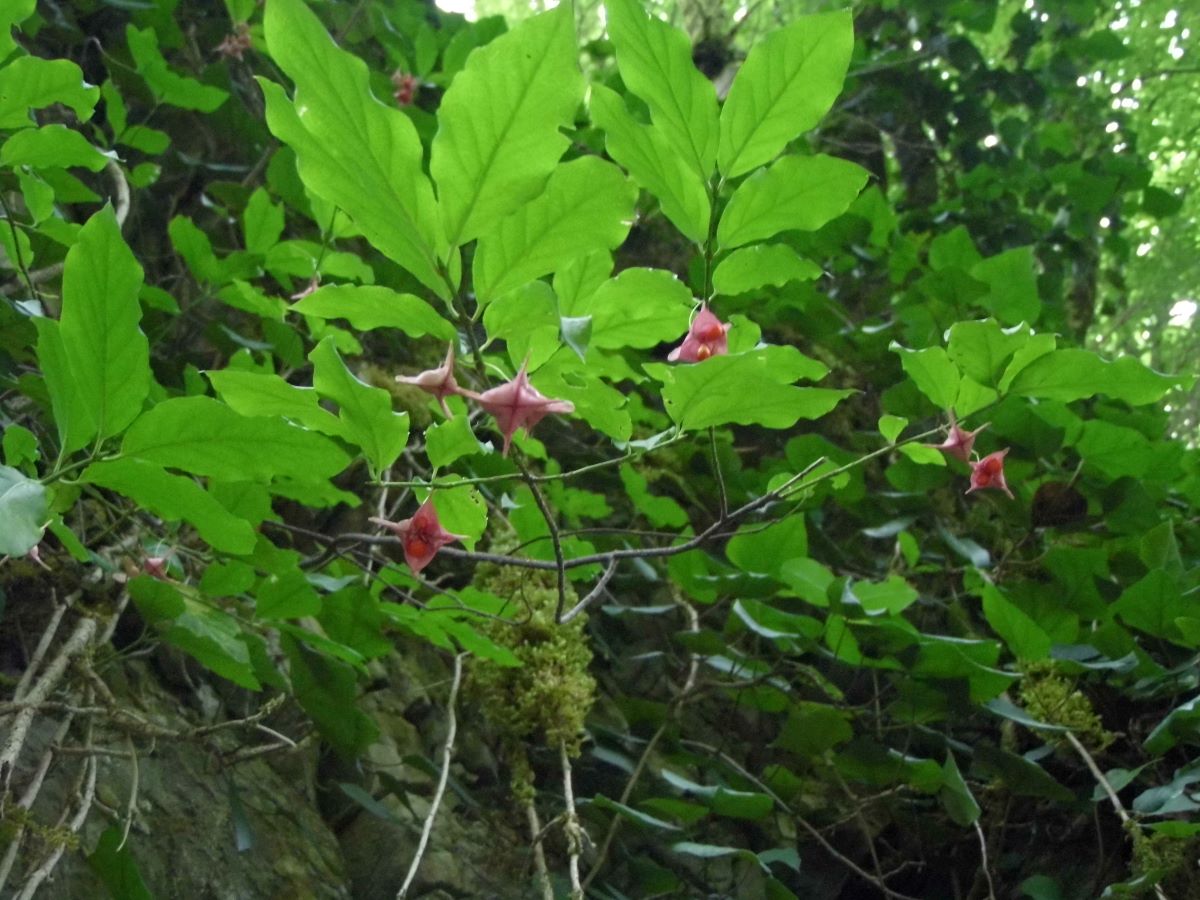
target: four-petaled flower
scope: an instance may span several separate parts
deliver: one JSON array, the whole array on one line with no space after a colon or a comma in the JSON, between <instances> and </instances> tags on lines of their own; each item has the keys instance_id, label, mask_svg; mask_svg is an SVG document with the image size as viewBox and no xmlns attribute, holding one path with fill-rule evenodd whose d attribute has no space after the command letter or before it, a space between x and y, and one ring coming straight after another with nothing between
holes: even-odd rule
<instances>
[{"instance_id":1,"label":"four-petaled flower","mask_svg":"<svg viewBox=\"0 0 1200 900\"><path fill-rule=\"evenodd\" d=\"M415 75L397 70L392 74L391 79L394 89L393 96L399 106L409 106L414 102L416 94L420 86L420 81Z\"/></svg>"},{"instance_id":2,"label":"four-petaled flower","mask_svg":"<svg viewBox=\"0 0 1200 900\"><path fill-rule=\"evenodd\" d=\"M455 359L453 343L450 343L443 365L436 368L424 371L415 376L395 376L395 380L399 383L415 386L435 396L447 417L452 417L452 413L446 403L447 396L463 393L467 393L459 387L454 377L454 367Z\"/></svg>"},{"instance_id":3,"label":"four-petaled flower","mask_svg":"<svg viewBox=\"0 0 1200 900\"><path fill-rule=\"evenodd\" d=\"M418 573L430 563L442 547L452 542L464 540L466 536L449 533L442 527L430 495L411 518L397 522L393 522L380 518L372 517L369 521L392 531L400 539L406 562L414 574Z\"/></svg>"},{"instance_id":4,"label":"four-petaled flower","mask_svg":"<svg viewBox=\"0 0 1200 900\"><path fill-rule=\"evenodd\" d=\"M970 462L971 469L970 486L966 492L968 494L978 490L991 488L1003 491L1011 499L1015 499L1006 482L1003 467L1004 459L1010 448L1005 448L988 455L977 461Z\"/></svg>"},{"instance_id":5,"label":"four-petaled flower","mask_svg":"<svg viewBox=\"0 0 1200 900\"><path fill-rule=\"evenodd\" d=\"M462 391L465 396L469 396L495 417L499 429L504 437L502 455L507 455L513 435L518 428L524 428L527 433L545 416L552 413L570 413L574 411L574 404L568 401L547 398L529 383L527 372L528 356L511 381L479 394Z\"/></svg>"},{"instance_id":6,"label":"four-petaled flower","mask_svg":"<svg viewBox=\"0 0 1200 900\"><path fill-rule=\"evenodd\" d=\"M672 350L668 356L668 361L700 362L714 355L722 355L728 352L727 333L731 326L727 323L723 323L703 304L689 326L688 332L681 345Z\"/></svg>"},{"instance_id":7,"label":"four-petaled flower","mask_svg":"<svg viewBox=\"0 0 1200 900\"><path fill-rule=\"evenodd\" d=\"M989 422L972 431L964 431L958 424L952 410L950 416L950 426L946 440L941 445L929 445L964 462L969 462L975 441L977 435L989 426Z\"/></svg>"}]
</instances>

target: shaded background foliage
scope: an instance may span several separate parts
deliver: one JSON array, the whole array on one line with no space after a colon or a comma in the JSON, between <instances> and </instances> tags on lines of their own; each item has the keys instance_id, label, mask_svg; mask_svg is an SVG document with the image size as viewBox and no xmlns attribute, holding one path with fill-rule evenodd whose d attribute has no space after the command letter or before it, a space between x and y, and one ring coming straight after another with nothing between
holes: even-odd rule
<instances>
[{"instance_id":1,"label":"shaded background foliage","mask_svg":"<svg viewBox=\"0 0 1200 900\"><path fill-rule=\"evenodd\" d=\"M1020 331L989 365L975 351L1005 340L984 317L1177 371L1194 368L1195 334L1177 304L1194 295L1196 220L1189 135L1187 13L1165 4L931 2L857 4L851 68L834 110L793 148L856 161L872 176L850 210L817 230L786 232L775 241L820 266L820 278L788 278L718 299L720 317L806 352L831 370L823 386L858 391L826 417L786 430L728 426L546 490L572 555L709 526L727 501L736 508L824 456L823 480L702 550L619 569L585 630L547 624L555 582L442 563L434 582L476 612L527 610L520 628L437 612L438 596L364 545L328 552L320 536L363 531L381 496L361 465L325 485L278 477L272 494L214 485L219 503L270 535L247 562L212 553L192 532L95 488L57 494L55 509L88 545L73 561L63 532L41 545L52 572L12 559L3 567L5 675L18 679L53 597L83 590L86 605L108 610L128 569L136 602L95 664L110 683L157 645L154 679L189 654L190 680L216 684L220 718L253 715L257 687L296 697L271 726L307 738L314 805L344 840L321 875L361 896L394 896L416 829L387 819L431 789L411 772L435 769L445 698L412 686L445 678L449 668L427 645L475 654L467 684L452 833L496 842L504 858L478 882L425 884L466 896L530 896L535 882L521 802L553 821L563 807L554 728L486 713L531 684L581 714L594 677L597 692L574 771L589 892L596 897L1081 897L1196 893L1195 783L1199 464L1194 448L1195 397L1184 383L1163 406L1164 381L1091 369L1084 387L1047 383L995 393L1010 358L1033 340ZM256 76L288 84L267 49L255 3L41 2L19 39L34 56L71 58L101 93L95 116L81 125L60 106L37 114L42 126L62 120L119 157L132 193L123 231L146 275L141 297L157 393L209 394L203 371L273 372L308 385L311 346L327 339L368 384L439 362L437 340L286 314L315 271L325 283L374 282L432 297L300 183L293 149L271 137ZM59 285L52 274L34 292L17 272L53 266L104 197L122 204L100 157L63 168L1 155L9 302L0 307L5 465L46 477L54 452L28 449L20 425L54 448L31 313L58 313ZM472 51L508 29L498 17L471 22L421 2L312 3L328 31L368 64L373 93L395 103L393 73L417 76L408 115L428 152L441 99ZM893 450L884 414L932 430L959 394L959 368L983 386L973 403L983 452L1012 446L1007 469L1017 500L963 496L966 467L939 465L919 449ZM723 92L749 48L819 4L664 5L696 44L695 61ZM704 294L705 260L645 192L615 268L665 268ZM534 496L515 479L472 495L493 517L481 548L550 557ZM617 455L593 430L546 423L525 447L535 471L549 474ZM598 357L622 386L634 438L667 429L659 387L627 350ZM153 883L154 817L121 852L95 819L82 844L108 886L133 863ZM644 104L625 90L598 4L576 9L586 76L625 95L644 121ZM345 837L386 822L405 846L391 869ZM454 465L474 478L512 473L467 430ZM139 574L146 556L168 556L173 579L199 589L180 616L176 590ZM604 154L606 137L581 108L568 157ZM415 434L439 419L417 394L395 391ZM1087 763L1093 757L1138 823L1124 827ZM950 328L950 375L893 348L940 349ZM553 827L544 843L561 894L569 845ZM425 478L428 433L395 467ZM511 369L527 336L515 332L487 361ZM236 774L242 741L202 751ZM380 751L416 725L425 733L405 754ZM476 523L470 504L443 513ZM478 4L518 20L530 11ZM195 889L150 883L156 896Z\"/></svg>"}]
</instances>

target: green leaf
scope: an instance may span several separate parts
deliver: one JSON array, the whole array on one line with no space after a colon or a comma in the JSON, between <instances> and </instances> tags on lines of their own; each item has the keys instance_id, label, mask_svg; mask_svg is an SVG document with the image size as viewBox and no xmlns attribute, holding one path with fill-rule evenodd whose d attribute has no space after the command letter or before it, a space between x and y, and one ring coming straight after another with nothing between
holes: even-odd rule
<instances>
[{"instance_id":1,"label":"green leaf","mask_svg":"<svg viewBox=\"0 0 1200 900\"><path fill-rule=\"evenodd\" d=\"M95 424L92 412L82 394L76 390L69 359L63 346L59 321L39 316L34 321L38 336L36 353L50 399L60 445L65 453L84 446L95 435Z\"/></svg>"},{"instance_id":2,"label":"green leaf","mask_svg":"<svg viewBox=\"0 0 1200 900\"><path fill-rule=\"evenodd\" d=\"M778 577L783 565L793 559L807 557L808 541L804 517L798 513L764 528L760 525L742 526L726 545L726 553L730 561L742 571Z\"/></svg>"},{"instance_id":3,"label":"green leaf","mask_svg":"<svg viewBox=\"0 0 1200 900\"><path fill-rule=\"evenodd\" d=\"M585 87L578 64L573 9L568 3L557 8L531 18L472 53L447 90L438 111L439 130L432 143L430 169L438 188L442 220L451 245L460 245L493 229L506 214L538 193L569 143L560 130L571 126Z\"/></svg>"},{"instance_id":4,"label":"green leaf","mask_svg":"<svg viewBox=\"0 0 1200 900\"><path fill-rule=\"evenodd\" d=\"M3 449L4 462L9 466L16 467L28 462L35 462L39 456L38 442L35 434L24 426L13 424L5 427L0 442Z\"/></svg>"},{"instance_id":5,"label":"green leaf","mask_svg":"<svg viewBox=\"0 0 1200 900\"><path fill-rule=\"evenodd\" d=\"M412 120L400 110L383 105L370 93L368 68L360 59L336 47L314 13L300 0L268 0L263 27L271 55L296 86L294 107L279 86L261 79L269 129L296 152L299 172L306 187L316 196L346 212L370 243L442 298L450 297L450 289L439 272L439 257L449 257L430 182L422 169L423 149Z\"/></svg>"},{"instance_id":6,"label":"green leaf","mask_svg":"<svg viewBox=\"0 0 1200 900\"><path fill-rule=\"evenodd\" d=\"M280 638L291 665L291 679L297 700L313 721L324 740L345 758L352 759L373 743L379 733L378 726L356 706L357 692L355 671L346 664L318 653L307 645L286 634Z\"/></svg>"},{"instance_id":7,"label":"green leaf","mask_svg":"<svg viewBox=\"0 0 1200 900\"><path fill-rule=\"evenodd\" d=\"M49 515L46 490L42 484L27 477L17 470L6 466L0 466L0 556L23 556L39 543Z\"/></svg>"},{"instance_id":8,"label":"green leaf","mask_svg":"<svg viewBox=\"0 0 1200 900\"><path fill-rule=\"evenodd\" d=\"M618 168L596 157L584 157L558 166L550 176L544 192L480 237L473 263L475 293L484 302L556 270L568 261L594 250L612 250L624 241L633 218L638 191Z\"/></svg>"},{"instance_id":9,"label":"green leaf","mask_svg":"<svg viewBox=\"0 0 1200 900\"><path fill-rule=\"evenodd\" d=\"M246 248L249 252L265 254L278 243L285 227L285 215L283 206L272 203L269 194L260 186L251 195L243 214L243 229Z\"/></svg>"},{"instance_id":10,"label":"green leaf","mask_svg":"<svg viewBox=\"0 0 1200 900\"><path fill-rule=\"evenodd\" d=\"M674 852L704 859L711 859L743 854L752 856L748 850L732 847L702 844L693 842L680 842L672 845L670 849Z\"/></svg>"},{"instance_id":11,"label":"green leaf","mask_svg":"<svg viewBox=\"0 0 1200 900\"><path fill-rule=\"evenodd\" d=\"M1149 471L1153 461L1153 445L1141 432L1099 420L1084 422L1082 438L1076 443L1076 450L1086 463L1095 467L1113 480L1124 476L1141 477Z\"/></svg>"},{"instance_id":12,"label":"green leaf","mask_svg":"<svg viewBox=\"0 0 1200 900\"><path fill-rule=\"evenodd\" d=\"M248 522L233 515L202 487L190 478L169 473L158 466L138 459L126 458L93 463L84 470L80 480L115 491L133 500L148 511L169 521L183 520L193 525L202 538L216 550L234 554L244 554L252 551L257 537Z\"/></svg>"},{"instance_id":13,"label":"green leaf","mask_svg":"<svg viewBox=\"0 0 1200 900\"><path fill-rule=\"evenodd\" d=\"M945 764L942 769L944 781L938 792L939 799L952 820L959 825L965 827L977 821L981 813L981 809L964 780L952 754L948 752Z\"/></svg>"},{"instance_id":14,"label":"green leaf","mask_svg":"<svg viewBox=\"0 0 1200 900\"><path fill-rule=\"evenodd\" d=\"M617 814L631 822L648 828L660 830L679 831L679 827L670 823L598 794L590 802L599 808Z\"/></svg>"},{"instance_id":15,"label":"green leaf","mask_svg":"<svg viewBox=\"0 0 1200 900\"><path fill-rule=\"evenodd\" d=\"M812 617L780 611L762 602L750 599L739 599L734 602L732 613L753 632L769 640L803 638L812 639L819 637L823 629L822 623Z\"/></svg>"},{"instance_id":16,"label":"green leaf","mask_svg":"<svg viewBox=\"0 0 1200 900\"><path fill-rule=\"evenodd\" d=\"M603 349L648 348L666 340L680 337L686 332L693 299L690 289L672 273L657 269L632 268L603 283L595 291L563 313L578 317L591 316L592 330L589 346Z\"/></svg>"},{"instance_id":17,"label":"green leaf","mask_svg":"<svg viewBox=\"0 0 1200 900\"><path fill-rule=\"evenodd\" d=\"M880 417L878 424L879 431L886 441L890 444L894 444L909 422L907 418L891 415L885 415Z\"/></svg>"},{"instance_id":18,"label":"green leaf","mask_svg":"<svg viewBox=\"0 0 1200 900\"><path fill-rule=\"evenodd\" d=\"M769 238L781 232L791 230L815 231L847 210L864 186L869 176L866 170L854 163L819 153L813 156L786 156L767 169L754 173L737 188L722 215L717 232L718 241L723 248L730 248Z\"/></svg>"},{"instance_id":19,"label":"green leaf","mask_svg":"<svg viewBox=\"0 0 1200 900\"><path fill-rule=\"evenodd\" d=\"M716 814L732 818L754 821L763 819L770 815L774 808L774 802L770 796L762 793L738 791L722 787L717 790L710 800L710 805Z\"/></svg>"},{"instance_id":20,"label":"green leaf","mask_svg":"<svg viewBox=\"0 0 1200 900\"><path fill-rule=\"evenodd\" d=\"M1024 322L1034 323L1040 314L1041 302L1038 295L1034 256L1031 246L1012 249L984 260L971 268L970 275L989 286L990 292L981 302L1000 321L1012 325Z\"/></svg>"},{"instance_id":21,"label":"green leaf","mask_svg":"<svg viewBox=\"0 0 1200 900\"><path fill-rule=\"evenodd\" d=\"M1148 368L1135 358L1126 355L1109 363L1090 351L1079 349L1061 349L1039 356L1019 371L1009 387L1010 392L1017 395L1068 402L1101 394L1138 406L1156 402L1170 389L1185 380L1163 375Z\"/></svg>"},{"instance_id":22,"label":"green leaf","mask_svg":"<svg viewBox=\"0 0 1200 900\"><path fill-rule=\"evenodd\" d=\"M274 418L246 418L214 399L196 396L165 400L141 416L126 433L122 447L123 454L161 465L228 481L265 480L281 475L300 481L322 480L337 474L350 462L346 454L327 439Z\"/></svg>"},{"instance_id":23,"label":"green leaf","mask_svg":"<svg viewBox=\"0 0 1200 900\"><path fill-rule=\"evenodd\" d=\"M323 319L346 319L356 329L396 328L414 338L429 334L444 340L452 340L455 335L454 327L426 302L415 295L396 292L386 287L376 286L330 285L318 289L291 305L293 311Z\"/></svg>"},{"instance_id":24,"label":"green leaf","mask_svg":"<svg viewBox=\"0 0 1200 900\"><path fill-rule=\"evenodd\" d=\"M184 259L190 271L199 280L215 284L223 284L226 280L222 265L213 251L210 239L191 219L184 216L176 216L169 223L168 232L172 245Z\"/></svg>"},{"instance_id":25,"label":"green leaf","mask_svg":"<svg viewBox=\"0 0 1200 900\"><path fill-rule=\"evenodd\" d=\"M100 95L99 89L87 83L79 66L66 59L45 59L31 55L19 57L0 70L0 129L19 129L33 124L29 114L30 109L42 109L58 102L70 107L81 122L89 120ZM7 28L0 28L1 40L8 38L10 33Z\"/></svg>"},{"instance_id":26,"label":"green leaf","mask_svg":"<svg viewBox=\"0 0 1200 900\"><path fill-rule=\"evenodd\" d=\"M773 31L753 46L730 88L720 119L719 169L726 178L736 177L774 159L790 141L815 126L830 108L842 88L854 41L851 11L845 10L799 17L787 27Z\"/></svg>"},{"instance_id":27,"label":"green leaf","mask_svg":"<svg viewBox=\"0 0 1200 900\"><path fill-rule=\"evenodd\" d=\"M136 862L124 841L123 830L120 825L115 824L108 827L101 835L93 852L87 856L88 865L100 879L111 897L123 900L155 900L146 886Z\"/></svg>"},{"instance_id":28,"label":"green leaf","mask_svg":"<svg viewBox=\"0 0 1200 900\"><path fill-rule=\"evenodd\" d=\"M223 104L229 95L225 91L171 71L159 50L158 39L153 28L139 29L131 24L126 27L127 44L137 70L158 102L201 112L213 112Z\"/></svg>"},{"instance_id":29,"label":"green leaf","mask_svg":"<svg viewBox=\"0 0 1200 900\"><path fill-rule=\"evenodd\" d=\"M791 372L778 370L775 359L760 349L742 354L712 357L701 363L671 366L657 364L644 367L652 376L664 383L662 394L668 415L684 430L695 430L724 424L761 425L772 428L789 428L801 419L815 419L824 415L854 391L796 387L780 381L795 380L779 377Z\"/></svg>"},{"instance_id":30,"label":"green leaf","mask_svg":"<svg viewBox=\"0 0 1200 900\"><path fill-rule=\"evenodd\" d=\"M0 165L11 166L29 166L36 169L52 167L83 167L95 172L104 168L110 159L94 146L79 132L60 124L53 124L35 128L23 129L10 136L0 147Z\"/></svg>"},{"instance_id":31,"label":"green leaf","mask_svg":"<svg viewBox=\"0 0 1200 900\"><path fill-rule=\"evenodd\" d=\"M331 413L320 406L318 394L314 389L291 385L275 374L229 369L205 373L222 400L239 414L245 416L281 416L291 419L307 428L332 436L344 436L347 427Z\"/></svg>"},{"instance_id":32,"label":"green leaf","mask_svg":"<svg viewBox=\"0 0 1200 900\"><path fill-rule=\"evenodd\" d=\"M944 348L932 347L912 351L894 342L888 348L899 355L902 367L923 394L939 409L948 410L953 407L958 394L960 377L959 372Z\"/></svg>"},{"instance_id":33,"label":"green leaf","mask_svg":"<svg viewBox=\"0 0 1200 900\"><path fill-rule=\"evenodd\" d=\"M32 16L36 8L36 0L9 0L0 9L0 60L5 59L16 49L17 45L12 36L13 27Z\"/></svg>"},{"instance_id":34,"label":"green leaf","mask_svg":"<svg viewBox=\"0 0 1200 900\"><path fill-rule=\"evenodd\" d=\"M609 155L624 167L640 185L658 199L663 213L686 238L697 243L702 242L707 235L711 210L709 195L704 180L674 151L666 137L655 126L642 124L635 120L618 94L598 83L590 88L590 109L592 121L605 132L605 145Z\"/></svg>"},{"instance_id":35,"label":"green leaf","mask_svg":"<svg viewBox=\"0 0 1200 900\"><path fill-rule=\"evenodd\" d=\"M62 312L59 327L63 351L70 367L70 381L77 400L88 411L91 420L86 430L75 434L67 449L76 449L94 437L102 439L122 432L138 415L150 389L149 343L139 327L142 310L138 298L144 274L122 237L112 209L108 206L93 215L80 231L75 245L68 252L64 268Z\"/></svg>"},{"instance_id":36,"label":"green leaf","mask_svg":"<svg viewBox=\"0 0 1200 900\"><path fill-rule=\"evenodd\" d=\"M979 585L970 589L982 598L983 612L990 626L1005 642L1018 659L1036 661L1049 657L1052 641L1050 637L1035 620L1006 598L994 584L979 576Z\"/></svg>"},{"instance_id":37,"label":"green leaf","mask_svg":"<svg viewBox=\"0 0 1200 900\"><path fill-rule=\"evenodd\" d=\"M1193 744L1200 743L1200 695L1179 705L1164 717L1143 742L1147 751L1157 756L1162 755L1182 741Z\"/></svg>"},{"instance_id":38,"label":"green leaf","mask_svg":"<svg viewBox=\"0 0 1200 900\"><path fill-rule=\"evenodd\" d=\"M262 579L255 592L255 611L260 618L274 620L298 618L315 615L321 608L321 601L315 590L298 567L280 573L271 573Z\"/></svg>"},{"instance_id":39,"label":"green leaf","mask_svg":"<svg viewBox=\"0 0 1200 900\"><path fill-rule=\"evenodd\" d=\"M917 600L919 595L915 589L899 576L892 575L881 582L855 582L850 589L852 593L859 601L864 609L869 613L885 611L897 615Z\"/></svg>"},{"instance_id":40,"label":"green leaf","mask_svg":"<svg viewBox=\"0 0 1200 900\"><path fill-rule=\"evenodd\" d=\"M625 86L649 105L652 120L672 148L701 179L707 180L712 173L719 136L718 106L714 86L693 64L691 42L686 34L646 13L638 0L606 0L607 31L615 47L618 66Z\"/></svg>"},{"instance_id":41,"label":"green leaf","mask_svg":"<svg viewBox=\"0 0 1200 900\"><path fill-rule=\"evenodd\" d=\"M1028 329L1005 330L993 319L978 321L964 321L953 324L948 331L947 350L949 358L963 374L981 385L995 385L1003 372L1007 361L1029 340Z\"/></svg>"},{"instance_id":42,"label":"green leaf","mask_svg":"<svg viewBox=\"0 0 1200 900\"><path fill-rule=\"evenodd\" d=\"M164 638L167 642L183 650L216 674L250 690L259 690L261 686L253 671L247 645L241 638L240 626L229 614L185 598L186 609L166 632Z\"/></svg>"},{"instance_id":43,"label":"green leaf","mask_svg":"<svg viewBox=\"0 0 1200 900\"><path fill-rule=\"evenodd\" d=\"M432 425L425 430L424 435L426 453L433 468L442 468L465 456L486 452L485 448L474 434L468 416L460 415L454 418Z\"/></svg>"},{"instance_id":44,"label":"green leaf","mask_svg":"<svg viewBox=\"0 0 1200 900\"><path fill-rule=\"evenodd\" d=\"M334 338L326 336L308 356L314 365L314 388L323 396L333 400L340 406L340 418L348 426L346 437L362 449L374 478L389 468L403 451L407 443L409 430L409 414L393 412L391 395L384 389L367 385L354 376L347 368L334 347Z\"/></svg>"},{"instance_id":45,"label":"green leaf","mask_svg":"<svg viewBox=\"0 0 1200 900\"><path fill-rule=\"evenodd\" d=\"M647 479L629 463L622 463L619 469L621 481L635 508L655 527L680 528L687 524L688 518L686 511L672 498L653 494L649 491Z\"/></svg>"},{"instance_id":46,"label":"green leaf","mask_svg":"<svg viewBox=\"0 0 1200 900\"><path fill-rule=\"evenodd\" d=\"M727 256L716 268L711 279L715 293L731 296L756 290L766 285L780 287L792 281L808 281L819 277L822 273L821 267L800 255L784 244L758 245L736 250Z\"/></svg>"},{"instance_id":47,"label":"green leaf","mask_svg":"<svg viewBox=\"0 0 1200 900\"><path fill-rule=\"evenodd\" d=\"M780 577L796 594L810 604L821 607L828 606L828 589L835 579L832 572L816 560L806 558L790 560L781 567Z\"/></svg>"},{"instance_id":48,"label":"green leaf","mask_svg":"<svg viewBox=\"0 0 1200 900\"><path fill-rule=\"evenodd\" d=\"M1183 596L1176 578L1164 569L1153 569L1137 582L1125 589L1110 609L1128 625L1146 633L1176 641L1180 641L1181 633L1177 624L1178 618L1190 616L1195 612L1194 601Z\"/></svg>"}]
</instances>

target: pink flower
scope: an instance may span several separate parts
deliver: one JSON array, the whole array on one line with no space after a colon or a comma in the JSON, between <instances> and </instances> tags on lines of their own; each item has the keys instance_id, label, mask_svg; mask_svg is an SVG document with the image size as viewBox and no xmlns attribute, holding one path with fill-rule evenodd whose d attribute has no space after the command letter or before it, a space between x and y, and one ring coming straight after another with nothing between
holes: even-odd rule
<instances>
[{"instance_id":1,"label":"pink flower","mask_svg":"<svg viewBox=\"0 0 1200 900\"><path fill-rule=\"evenodd\" d=\"M144 559L143 564L143 571L155 579L165 581L169 580L168 570L169 558L162 556L149 556Z\"/></svg>"},{"instance_id":2,"label":"pink flower","mask_svg":"<svg viewBox=\"0 0 1200 900\"><path fill-rule=\"evenodd\" d=\"M1003 491L1010 499L1015 498L1006 483L1003 467L1004 459L1010 448L1006 448L988 455L979 460L970 463L971 469L970 481L971 485L966 492L968 494L981 489L993 488Z\"/></svg>"},{"instance_id":3,"label":"pink flower","mask_svg":"<svg viewBox=\"0 0 1200 900\"><path fill-rule=\"evenodd\" d=\"M672 350L668 357L668 361L700 362L714 355L722 355L728 352L727 333L731 326L727 323L722 323L704 304L691 322L686 336L681 345Z\"/></svg>"},{"instance_id":4,"label":"pink flower","mask_svg":"<svg viewBox=\"0 0 1200 900\"><path fill-rule=\"evenodd\" d=\"M986 423L973 431L964 431L958 424L952 411L950 411L950 426L946 440L941 445L927 445L943 451L943 452L964 462L969 462L976 436L991 424Z\"/></svg>"},{"instance_id":5,"label":"pink flower","mask_svg":"<svg viewBox=\"0 0 1200 900\"><path fill-rule=\"evenodd\" d=\"M507 455L513 435L518 428L523 428L528 432L549 413L572 413L575 405L568 401L547 398L529 383L527 375L528 356L514 378L510 381L480 394L464 392L495 417L497 426L504 436L502 455Z\"/></svg>"},{"instance_id":6,"label":"pink flower","mask_svg":"<svg viewBox=\"0 0 1200 900\"><path fill-rule=\"evenodd\" d=\"M395 376L396 382L418 387L436 397L447 417L453 417L446 403L446 396L464 393L459 387L454 377L454 365L455 359L453 342L451 343L443 364L437 368L424 371L415 376Z\"/></svg>"},{"instance_id":7,"label":"pink flower","mask_svg":"<svg viewBox=\"0 0 1200 900\"><path fill-rule=\"evenodd\" d=\"M411 518L397 522L391 522L385 519L372 517L369 521L389 529L400 538L406 562L414 574L417 574L431 562L442 547L452 542L464 540L465 536L449 533L441 525L430 495Z\"/></svg>"}]
</instances>

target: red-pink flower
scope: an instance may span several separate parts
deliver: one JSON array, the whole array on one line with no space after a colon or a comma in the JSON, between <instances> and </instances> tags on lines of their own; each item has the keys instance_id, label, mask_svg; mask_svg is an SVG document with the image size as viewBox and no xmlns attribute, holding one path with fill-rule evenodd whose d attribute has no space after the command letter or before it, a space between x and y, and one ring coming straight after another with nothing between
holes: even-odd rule
<instances>
[{"instance_id":1,"label":"red-pink flower","mask_svg":"<svg viewBox=\"0 0 1200 900\"><path fill-rule=\"evenodd\" d=\"M513 435L518 428L523 428L528 432L549 413L572 413L575 405L568 401L547 398L529 383L527 375L528 356L514 378L510 381L480 394L470 393L463 391L464 395L469 396L495 417L497 426L504 436L502 455L507 455Z\"/></svg>"},{"instance_id":2,"label":"red-pink flower","mask_svg":"<svg viewBox=\"0 0 1200 900\"><path fill-rule=\"evenodd\" d=\"M143 571L155 579L164 581L169 580L168 570L169 558L162 556L149 556L144 559L143 564Z\"/></svg>"},{"instance_id":3,"label":"red-pink flower","mask_svg":"<svg viewBox=\"0 0 1200 900\"><path fill-rule=\"evenodd\" d=\"M668 357L668 361L700 362L714 355L722 355L728 352L727 333L731 326L727 323L722 323L704 304L691 322L686 336L681 345L672 350Z\"/></svg>"},{"instance_id":4,"label":"red-pink flower","mask_svg":"<svg viewBox=\"0 0 1200 900\"><path fill-rule=\"evenodd\" d=\"M436 397L448 418L453 416L446 403L446 396L464 393L459 387L454 377L454 365L455 359L453 342L451 343L443 364L437 368L424 371L415 376L395 376L396 382L418 387Z\"/></svg>"},{"instance_id":5,"label":"red-pink flower","mask_svg":"<svg viewBox=\"0 0 1200 900\"><path fill-rule=\"evenodd\" d=\"M975 441L977 435L989 426L989 422L972 431L964 431L958 424L952 410L950 416L950 426L946 440L941 445L929 445L965 462L969 462Z\"/></svg>"},{"instance_id":6,"label":"red-pink flower","mask_svg":"<svg viewBox=\"0 0 1200 900\"><path fill-rule=\"evenodd\" d=\"M449 533L442 527L430 495L411 518L396 522L391 522L385 519L372 517L369 521L389 529L400 538L406 562L414 574L418 573L430 563L442 547L452 542L464 540L465 536Z\"/></svg>"},{"instance_id":7,"label":"red-pink flower","mask_svg":"<svg viewBox=\"0 0 1200 900\"><path fill-rule=\"evenodd\" d=\"M971 485L966 492L968 494L977 490L992 488L1003 491L1009 498L1013 498L1013 494L1007 485L1003 469L1004 459L1010 448L1006 448L988 455L979 460L970 463L971 469L970 481Z\"/></svg>"}]
</instances>

